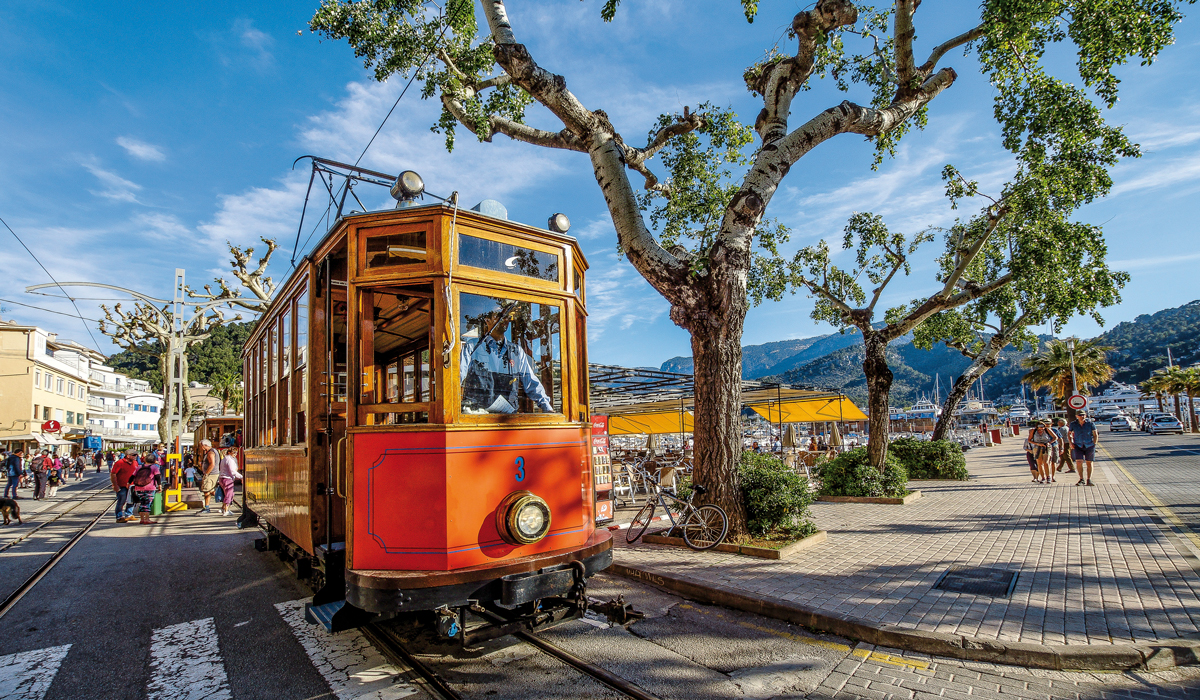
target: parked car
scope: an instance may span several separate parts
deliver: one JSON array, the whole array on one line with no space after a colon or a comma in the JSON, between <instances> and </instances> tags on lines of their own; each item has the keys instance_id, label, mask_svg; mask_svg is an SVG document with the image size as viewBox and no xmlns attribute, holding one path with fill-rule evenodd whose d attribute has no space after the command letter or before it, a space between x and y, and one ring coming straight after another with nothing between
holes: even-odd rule
<instances>
[{"instance_id":1,"label":"parked car","mask_svg":"<svg viewBox=\"0 0 1200 700\"><path fill-rule=\"evenodd\" d=\"M1110 428L1110 432L1127 431L1132 431L1135 427L1132 419L1126 416L1118 416L1111 419L1109 424Z\"/></svg>"},{"instance_id":2,"label":"parked car","mask_svg":"<svg viewBox=\"0 0 1200 700\"><path fill-rule=\"evenodd\" d=\"M1158 411L1147 411L1140 414L1138 429L1144 432L1150 432L1150 428L1151 424L1156 418L1165 416L1169 417L1171 415L1164 412Z\"/></svg>"},{"instance_id":3,"label":"parked car","mask_svg":"<svg viewBox=\"0 0 1200 700\"><path fill-rule=\"evenodd\" d=\"M1183 428L1181 423L1172 416L1161 416L1157 417L1150 423L1148 432L1153 435L1157 435L1161 433L1183 433Z\"/></svg>"}]
</instances>

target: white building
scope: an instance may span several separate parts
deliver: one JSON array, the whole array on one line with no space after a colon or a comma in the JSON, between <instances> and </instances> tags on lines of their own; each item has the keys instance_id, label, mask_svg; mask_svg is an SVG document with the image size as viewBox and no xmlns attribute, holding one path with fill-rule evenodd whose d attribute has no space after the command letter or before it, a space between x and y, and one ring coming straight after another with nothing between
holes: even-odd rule
<instances>
[{"instance_id":1,"label":"white building","mask_svg":"<svg viewBox=\"0 0 1200 700\"><path fill-rule=\"evenodd\" d=\"M158 422L161 416L163 401L161 395L153 391L146 380L133 379L105 365L96 363L91 368L92 389L88 404L88 423L93 433L102 437L108 442L131 444L152 444L159 441Z\"/></svg>"}]
</instances>

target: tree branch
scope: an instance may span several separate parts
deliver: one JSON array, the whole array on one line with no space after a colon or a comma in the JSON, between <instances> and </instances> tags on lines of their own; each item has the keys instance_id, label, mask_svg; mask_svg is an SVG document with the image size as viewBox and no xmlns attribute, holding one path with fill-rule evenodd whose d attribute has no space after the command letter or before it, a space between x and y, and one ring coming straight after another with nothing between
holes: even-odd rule
<instances>
[{"instance_id":1,"label":"tree branch","mask_svg":"<svg viewBox=\"0 0 1200 700\"><path fill-rule=\"evenodd\" d=\"M868 312L872 313L883 291L893 278L896 273L903 267L905 260L901 255L888 275L878 287L874 290L872 299L870 303L866 308Z\"/></svg>"},{"instance_id":2,"label":"tree branch","mask_svg":"<svg viewBox=\"0 0 1200 700\"><path fill-rule=\"evenodd\" d=\"M915 37L915 29L912 22L913 14L919 4L919 0L897 0L895 4L894 33L894 45L896 69L899 84L897 94L897 98L908 98L914 91L919 77L915 69L912 44Z\"/></svg>"},{"instance_id":3,"label":"tree branch","mask_svg":"<svg viewBox=\"0 0 1200 700\"><path fill-rule=\"evenodd\" d=\"M960 279L994 232L1002 219L1008 212L1007 207L998 207L989 212L988 224L984 232L971 245L965 252L961 252L961 246L956 247L956 266L948 276L940 296L946 297L950 295L958 285Z\"/></svg>"},{"instance_id":4,"label":"tree branch","mask_svg":"<svg viewBox=\"0 0 1200 700\"><path fill-rule=\"evenodd\" d=\"M489 116L485 133L479 134L479 125L470 118L459 100L447 94L442 94L442 103L460 124L485 141L491 141L493 134L500 133L518 141L545 147L582 152L586 152L586 148L575 135L568 131L553 132L535 128L495 115Z\"/></svg>"},{"instance_id":5,"label":"tree branch","mask_svg":"<svg viewBox=\"0 0 1200 700\"><path fill-rule=\"evenodd\" d=\"M932 50L927 60L918 70L922 76L929 76L942 57L951 50L981 38L986 32L985 25L979 25L943 43Z\"/></svg>"}]
</instances>

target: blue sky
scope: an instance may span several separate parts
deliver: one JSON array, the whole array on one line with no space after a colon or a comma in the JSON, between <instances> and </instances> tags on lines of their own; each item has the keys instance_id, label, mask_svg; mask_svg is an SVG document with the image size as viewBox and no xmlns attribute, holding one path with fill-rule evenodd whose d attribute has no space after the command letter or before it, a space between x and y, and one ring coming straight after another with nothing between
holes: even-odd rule
<instances>
[{"instance_id":1,"label":"blue sky","mask_svg":"<svg viewBox=\"0 0 1200 700\"><path fill-rule=\"evenodd\" d=\"M322 42L305 27L314 5L303 3L30 2L0 4L0 213L59 279L104 282L169 295L174 267L184 267L194 286L226 272L225 240L246 245L265 235L282 243L271 272L285 278L307 179L305 167L289 170L295 157L308 153L354 162L399 93L403 80L376 83L343 43ZM747 26L735 0L626 0L614 24L599 19L600 0L509 0L516 33L542 65L561 74L588 107L605 109L629 142L640 143L657 115L707 101L731 106L749 122L761 107L743 88L741 72L775 42L794 52L782 34L804 2L764 2L756 23ZM667 304L616 253L615 235L586 157L509 142L477 143L464 130L452 155L428 129L438 111L411 90L362 161L381 171L418 170L433 193L459 192L468 205L487 197L504 201L513 219L541 226L554 211L567 212L592 266L588 287L592 361L648 367L690 351L687 334L669 321ZM1105 227L1113 266L1133 274L1122 305L1103 311L1108 325L1200 298L1195 272L1200 253L1193 214L1200 187L1199 23L1192 16L1178 28L1178 40L1152 68L1126 67L1121 104L1109 115L1143 145L1146 156L1117 167L1113 196L1082 211L1079 218ZM767 212L793 227L792 247L837 237L852 211L875 211L894 228L908 232L953 221L937 175L948 162L996 191L1011 168L991 117L992 91L969 58L955 51L943 62L956 68L960 80L932 104L929 128L905 139L896 157L872 172L870 147L851 134L825 143L794 167ZM830 332L810 319L811 300L801 294L751 310L743 343L753 344ZM49 279L4 230L0 298L72 313L67 302L24 294L23 288ZM970 3L926 0L918 12L918 53L970 26ZM4 317L34 323L90 343L80 321L2 302ZM932 289L932 245L907 279L895 283L883 303L895 304ZM817 84L794 103L793 125L847 97ZM1074 319L1066 330L1087 337L1100 331L1091 319ZM559 129L546 113L533 109L531 123ZM85 316L96 318L95 301L79 302ZM387 202L383 189L369 205Z\"/></svg>"}]
</instances>

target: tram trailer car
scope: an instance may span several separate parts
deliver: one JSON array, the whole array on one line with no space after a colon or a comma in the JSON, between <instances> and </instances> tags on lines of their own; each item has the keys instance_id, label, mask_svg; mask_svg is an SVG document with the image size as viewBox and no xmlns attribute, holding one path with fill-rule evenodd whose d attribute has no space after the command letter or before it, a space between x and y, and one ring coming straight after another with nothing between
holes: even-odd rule
<instances>
[{"instance_id":1,"label":"tram trailer car","mask_svg":"<svg viewBox=\"0 0 1200 700\"><path fill-rule=\"evenodd\" d=\"M343 216L280 289L243 348L246 401L244 437L247 517L266 531L257 548L274 551L317 591L307 615L333 631L407 614L467 643L464 614L473 606L530 629L584 614L586 579L612 564L611 533L595 527L586 351L585 261L576 241L565 234L510 222L500 204L487 200L471 211L446 203L420 206L410 194L393 209ZM565 216L550 219L565 233Z\"/></svg>"}]
</instances>

